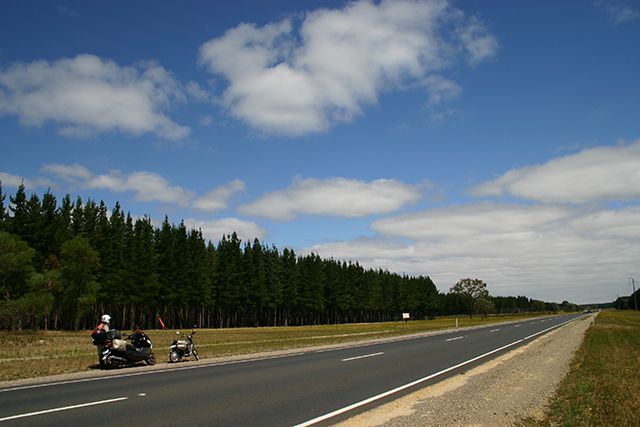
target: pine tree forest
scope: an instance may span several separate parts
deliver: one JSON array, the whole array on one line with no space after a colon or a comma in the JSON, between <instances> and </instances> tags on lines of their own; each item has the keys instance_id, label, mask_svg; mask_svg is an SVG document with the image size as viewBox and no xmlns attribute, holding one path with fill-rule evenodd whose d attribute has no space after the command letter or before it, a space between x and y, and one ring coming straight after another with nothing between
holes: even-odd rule
<instances>
[{"instance_id":1,"label":"pine tree forest","mask_svg":"<svg viewBox=\"0 0 640 427\"><path fill-rule=\"evenodd\" d=\"M28 196L23 184L7 199L0 182L0 329L33 329L74 330L92 328L102 313L111 313L115 327L128 328L135 322L144 328L159 328L158 315L171 328L210 327L221 328L238 327L311 325L341 323L396 321L407 311L414 318L429 318L443 314L473 314L465 295L440 293L429 277L400 275L384 270L365 269L359 263L322 259L317 254L298 255L292 250L266 246L258 240L243 243L232 230L215 244L204 239L201 231L170 223L167 216L158 228L148 216L134 218L117 203L110 210L104 203L66 196L59 202L49 190L40 197L34 193ZM505 312L555 310L563 307L522 297L490 297L491 312Z\"/></svg>"}]
</instances>

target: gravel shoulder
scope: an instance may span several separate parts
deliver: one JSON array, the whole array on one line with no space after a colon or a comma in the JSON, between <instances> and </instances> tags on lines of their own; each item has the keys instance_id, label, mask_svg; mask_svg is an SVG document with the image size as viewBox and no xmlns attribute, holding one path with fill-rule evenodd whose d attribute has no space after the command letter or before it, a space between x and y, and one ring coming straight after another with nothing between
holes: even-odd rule
<instances>
[{"instance_id":1,"label":"gravel shoulder","mask_svg":"<svg viewBox=\"0 0 640 427\"><path fill-rule=\"evenodd\" d=\"M557 387L568 371L573 355L582 342L584 334L595 318L595 314L583 318L543 335L531 342L491 361L436 384L351 418L337 425L341 427L360 427L379 426L392 427L415 426L516 426L524 417L540 418Z\"/></svg>"}]
</instances>

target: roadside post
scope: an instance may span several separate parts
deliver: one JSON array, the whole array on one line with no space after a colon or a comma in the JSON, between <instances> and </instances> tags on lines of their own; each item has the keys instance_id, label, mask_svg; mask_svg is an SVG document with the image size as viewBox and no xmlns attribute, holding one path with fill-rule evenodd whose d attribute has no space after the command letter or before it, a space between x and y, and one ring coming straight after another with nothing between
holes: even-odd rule
<instances>
[{"instance_id":1,"label":"roadside post","mask_svg":"<svg viewBox=\"0 0 640 427\"><path fill-rule=\"evenodd\" d=\"M404 322L404 327L406 333L407 327L407 322L410 318L410 313L402 313L402 317Z\"/></svg>"}]
</instances>

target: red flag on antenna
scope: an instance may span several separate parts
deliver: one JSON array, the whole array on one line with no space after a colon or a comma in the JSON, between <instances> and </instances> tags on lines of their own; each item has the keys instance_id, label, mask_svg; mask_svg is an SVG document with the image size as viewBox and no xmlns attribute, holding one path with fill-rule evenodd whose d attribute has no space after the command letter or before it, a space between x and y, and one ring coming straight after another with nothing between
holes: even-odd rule
<instances>
[{"instance_id":1,"label":"red flag on antenna","mask_svg":"<svg viewBox=\"0 0 640 427\"><path fill-rule=\"evenodd\" d=\"M159 314L157 317L163 329L166 330L166 327Z\"/></svg>"}]
</instances>

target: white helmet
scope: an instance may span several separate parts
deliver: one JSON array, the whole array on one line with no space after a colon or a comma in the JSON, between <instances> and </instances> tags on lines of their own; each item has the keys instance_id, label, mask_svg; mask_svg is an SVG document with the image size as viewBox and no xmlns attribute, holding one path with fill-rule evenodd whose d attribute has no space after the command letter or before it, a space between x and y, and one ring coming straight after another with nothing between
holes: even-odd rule
<instances>
[{"instance_id":1,"label":"white helmet","mask_svg":"<svg viewBox=\"0 0 640 427\"><path fill-rule=\"evenodd\" d=\"M110 315L106 314L101 317L101 322L106 323L106 324L110 323L111 317Z\"/></svg>"}]
</instances>

